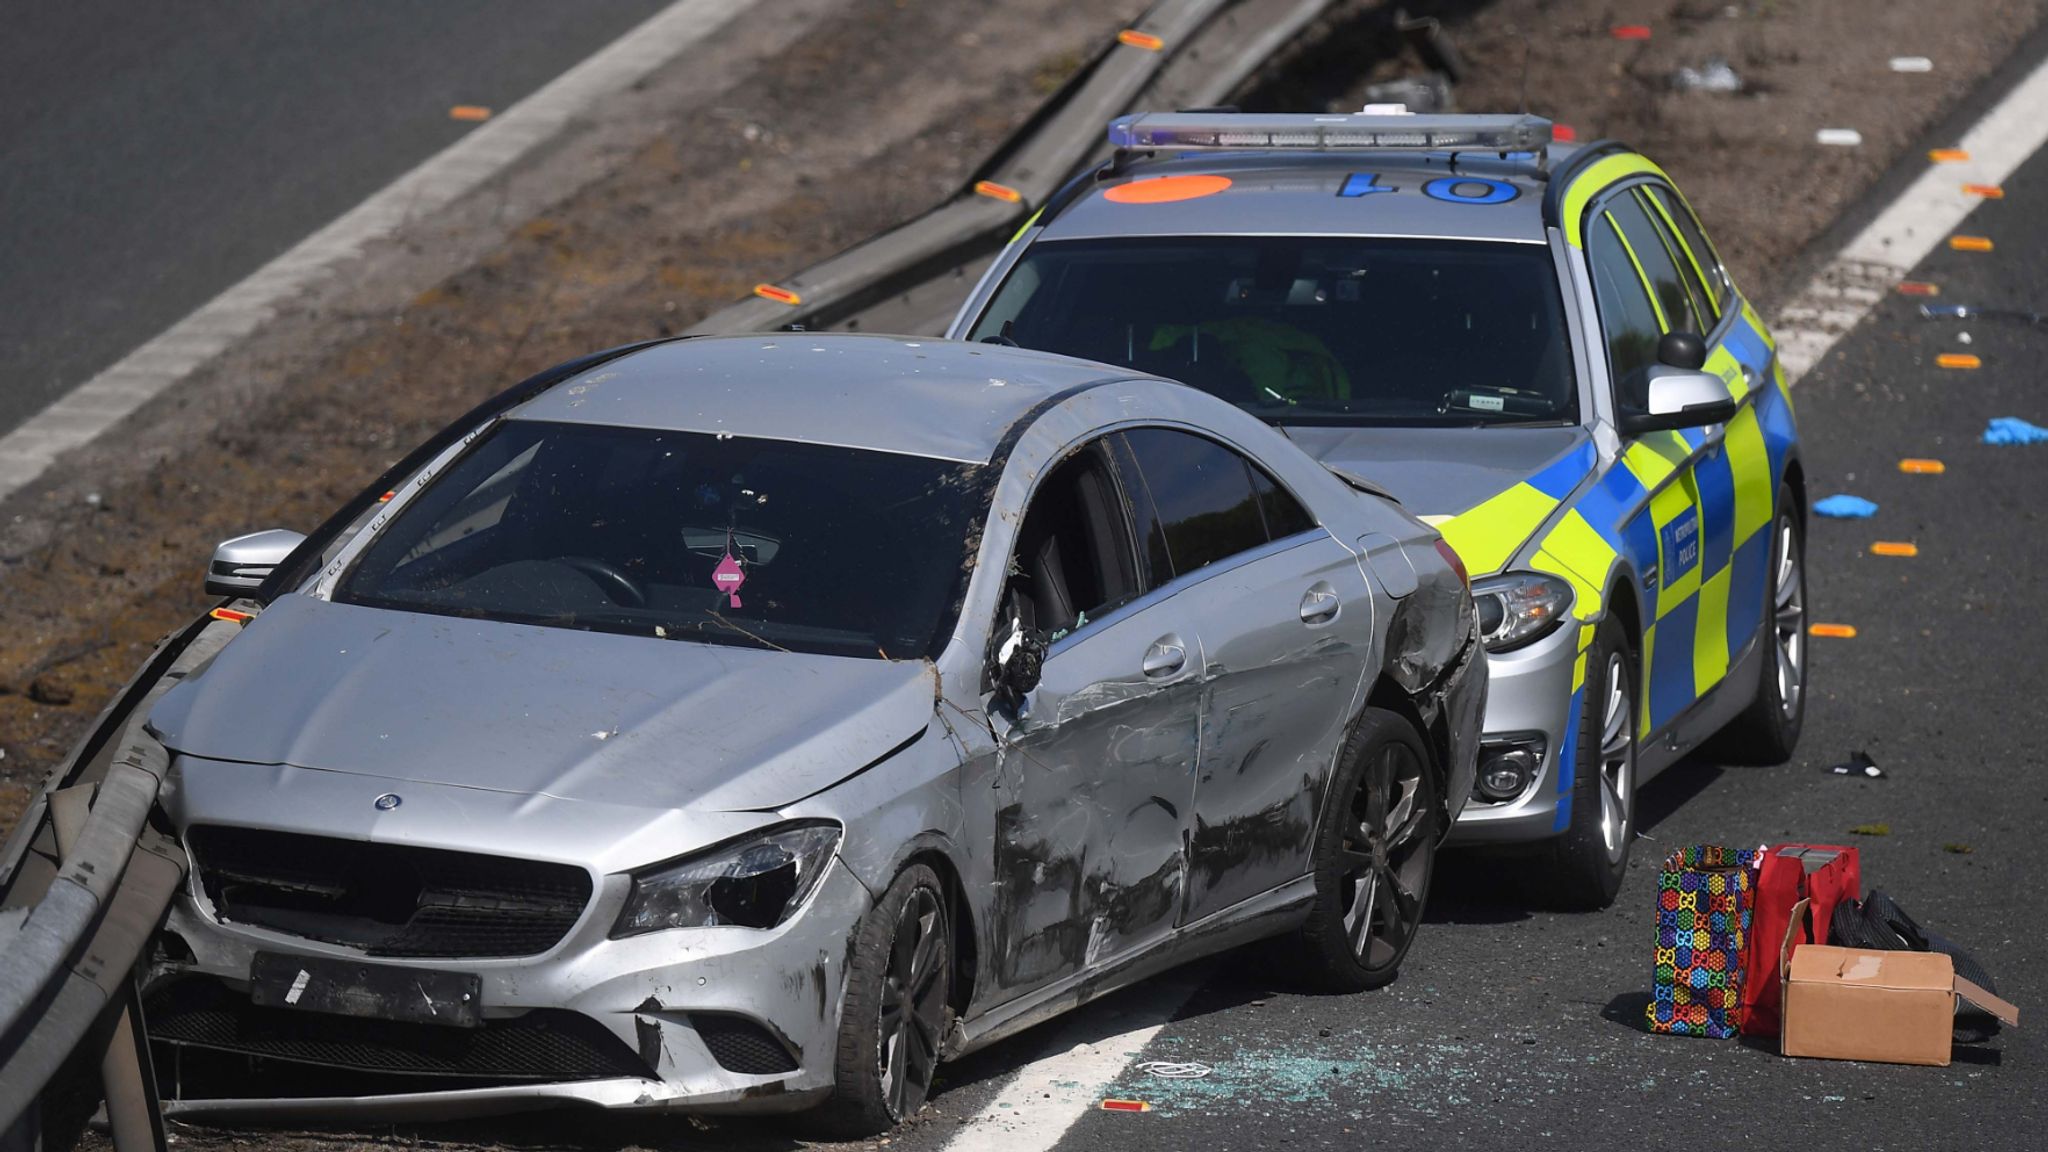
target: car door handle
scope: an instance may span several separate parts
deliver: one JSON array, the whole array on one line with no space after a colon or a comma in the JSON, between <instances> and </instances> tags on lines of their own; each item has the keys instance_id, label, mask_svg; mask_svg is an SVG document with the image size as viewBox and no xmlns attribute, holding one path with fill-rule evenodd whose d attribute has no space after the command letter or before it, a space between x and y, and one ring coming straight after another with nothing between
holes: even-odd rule
<instances>
[{"instance_id":1,"label":"car door handle","mask_svg":"<svg viewBox=\"0 0 2048 1152\"><path fill-rule=\"evenodd\" d=\"M1142 660L1141 667L1145 677L1157 679L1171 676L1181 671L1186 664L1186 649L1184 644L1177 636L1167 636L1154 641L1147 649Z\"/></svg>"},{"instance_id":2,"label":"car door handle","mask_svg":"<svg viewBox=\"0 0 2048 1152\"><path fill-rule=\"evenodd\" d=\"M1334 589L1326 583L1318 582L1304 594L1299 607L1300 618L1305 624L1316 625L1327 623L1337 618L1341 609L1341 601Z\"/></svg>"}]
</instances>

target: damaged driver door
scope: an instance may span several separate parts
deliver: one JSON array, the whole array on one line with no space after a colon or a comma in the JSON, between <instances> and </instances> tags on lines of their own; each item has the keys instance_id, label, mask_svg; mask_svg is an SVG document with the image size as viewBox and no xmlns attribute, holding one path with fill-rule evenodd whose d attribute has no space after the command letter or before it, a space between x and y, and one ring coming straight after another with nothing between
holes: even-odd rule
<instances>
[{"instance_id":1,"label":"damaged driver door","mask_svg":"<svg viewBox=\"0 0 2048 1152\"><path fill-rule=\"evenodd\" d=\"M1020 528L1003 610L1051 638L1038 685L1021 699L996 782L994 966L1006 997L1029 991L1163 939L1174 929L1185 886L1184 832L1191 808L1198 741L1201 655L1193 620L1173 599L1137 598L1143 583L1126 500L1103 444L1098 442L1066 457L1035 492Z\"/></svg>"}]
</instances>

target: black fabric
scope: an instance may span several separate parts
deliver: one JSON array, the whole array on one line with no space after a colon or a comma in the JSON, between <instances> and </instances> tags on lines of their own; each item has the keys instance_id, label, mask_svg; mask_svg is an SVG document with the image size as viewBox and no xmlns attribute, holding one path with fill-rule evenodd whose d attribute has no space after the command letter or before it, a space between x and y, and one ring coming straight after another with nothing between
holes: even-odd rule
<instances>
[{"instance_id":1,"label":"black fabric","mask_svg":"<svg viewBox=\"0 0 2048 1152\"><path fill-rule=\"evenodd\" d=\"M1905 950L1943 953L1951 958L1957 975L1996 995L1998 990L1988 972L1969 954L1949 940L1922 928L1883 890L1873 890L1862 902L1844 901L1837 905L1829 927L1828 942L1836 946L1874 950ZM1989 1039L1998 1033L2000 1023L1994 1016L1963 1001L1958 1001L1954 1037L1957 1043L1973 1043Z\"/></svg>"}]
</instances>

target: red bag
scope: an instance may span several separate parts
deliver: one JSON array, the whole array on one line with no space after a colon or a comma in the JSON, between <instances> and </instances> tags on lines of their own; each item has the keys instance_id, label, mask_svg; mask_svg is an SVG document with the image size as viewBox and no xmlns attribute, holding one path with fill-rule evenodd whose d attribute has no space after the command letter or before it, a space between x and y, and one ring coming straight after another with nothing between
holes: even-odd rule
<instances>
[{"instance_id":1,"label":"red bag","mask_svg":"<svg viewBox=\"0 0 2048 1152\"><path fill-rule=\"evenodd\" d=\"M1782 844L1770 846L1762 855L1753 903L1754 913L1744 964L1740 1028L1745 1035L1778 1036L1780 1029L1781 983L1778 968L1793 911L1801 899L1809 901L1809 912L1795 929L1794 943L1826 943L1827 926L1839 901L1861 899L1860 861L1854 846Z\"/></svg>"}]
</instances>

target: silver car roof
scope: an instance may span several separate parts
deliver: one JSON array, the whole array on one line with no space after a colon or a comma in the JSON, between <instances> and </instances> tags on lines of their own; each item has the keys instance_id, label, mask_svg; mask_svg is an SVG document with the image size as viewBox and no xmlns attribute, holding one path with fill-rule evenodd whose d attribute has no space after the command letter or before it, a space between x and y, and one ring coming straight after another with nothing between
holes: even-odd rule
<instances>
[{"instance_id":1,"label":"silver car roof","mask_svg":"<svg viewBox=\"0 0 2048 1152\"><path fill-rule=\"evenodd\" d=\"M790 440L982 463L992 459L1009 429L1043 403L1076 387L1133 376L1093 362L999 345L950 342L935 338L794 332L696 338L663 343L611 360L555 387L511 413L509 418L585 423Z\"/></svg>"},{"instance_id":2,"label":"silver car roof","mask_svg":"<svg viewBox=\"0 0 2048 1152\"><path fill-rule=\"evenodd\" d=\"M1357 235L1543 242L1542 204L1545 185L1531 162L1504 161L1488 154L1459 153L1453 154L1350 150L1289 152L1195 153L1172 159L1142 162L1085 193L1047 224L1042 240L1204 235ZM1111 197L1115 188L1151 179L1202 175L1223 176L1231 182L1220 191L1167 202L1119 202ZM1428 195L1424 188L1444 178L1457 185L1462 178L1501 181L1515 189L1515 198L1498 203L1477 203ZM1352 174L1372 174L1390 192L1340 196ZM1439 193L1476 199L1485 194L1480 186L1469 184L1453 193L1439 185ZM1566 151L1552 147L1551 163L1560 163Z\"/></svg>"}]
</instances>

